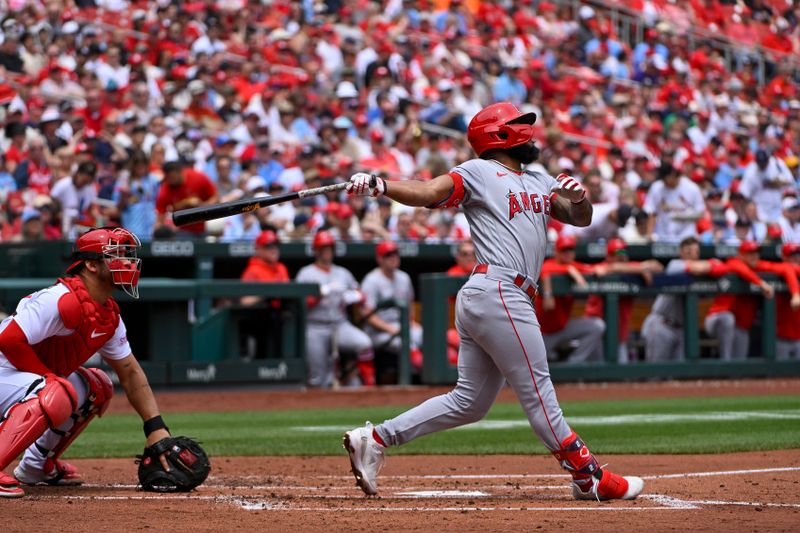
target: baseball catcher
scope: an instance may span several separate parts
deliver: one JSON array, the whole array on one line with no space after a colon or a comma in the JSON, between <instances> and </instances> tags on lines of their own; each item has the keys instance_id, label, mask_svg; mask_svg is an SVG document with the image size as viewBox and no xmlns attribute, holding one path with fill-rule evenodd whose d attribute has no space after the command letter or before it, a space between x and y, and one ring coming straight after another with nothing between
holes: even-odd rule
<instances>
[{"instance_id":1,"label":"baseball catcher","mask_svg":"<svg viewBox=\"0 0 800 533\"><path fill-rule=\"evenodd\" d=\"M113 392L112 382L103 370L81 367L94 353L99 353L117 375L130 403L143 420L149 464L156 463L174 479L176 487L197 486L208 474L208 460L198 447L180 439L172 439L162 418L147 379L130 347L125 326L112 295L117 288L137 299L141 260L138 256L139 240L135 235L121 227L91 229L76 240L67 274L54 284L22 299L13 314L0 323L0 491L0 497L16 498L24 496L22 485L81 485L83 478L74 466L61 459L62 454L96 416L102 416L110 403ZM23 456L12 477L2 472L23 450ZM167 482L150 475L147 487L165 487ZM183 465L204 475L185 475Z\"/></svg>"}]
</instances>

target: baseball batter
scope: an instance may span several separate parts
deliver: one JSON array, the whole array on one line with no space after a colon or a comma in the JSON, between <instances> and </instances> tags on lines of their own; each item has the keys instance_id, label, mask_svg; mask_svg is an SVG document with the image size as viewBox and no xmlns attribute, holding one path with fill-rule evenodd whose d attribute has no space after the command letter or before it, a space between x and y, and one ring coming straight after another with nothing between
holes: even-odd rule
<instances>
[{"instance_id":1,"label":"baseball batter","mask_svg":"<svg viewBox=\"0 0 800 533\"><path fill-rule=\"evenodd\" d=\"M362 385L375 385L374 354L371 341L368 335L348 321L346 313L346 306L362 301L362 296L358 284L349 270L333 264L335 239L329 231L318 231L311 244L315 255L315 262L304 267L297 273L296 282L319 283L321 297L310 297L308 303L306 343L306 355L308 371L308 385L315 387L331 387L334 382L334 369L337 357L332 355L341 351L354 352L357 357L357 363Z\"/></svg>"},{"instance_id":2,"label":"baseball batter","mask_svg":"<svg viewBox=\"0 0 800 533\"><path fill-rule=\"evenodd\" d=\"M80 367L97 351L117 374L131 404L142 418L148 447L170 436L143 371L132 353L118 308L111 296L116 287L137 298L140 261L136 254L140 241L123 228L102 228L88 231L77 240L73 254L74 263L67 270L68 276L59 280L56 284L23 298L14 313L0 323L0 412L3 416L0 426L0 497L20 497L25 494L20 484L78 485L84 481L75 467L61 460L60 456L95 416L101 416L111 401L113 386L107 375L100 369ZM12 477L2 472L23 450L24 455Z\"/></svg>"},{"instance_id":3,"label":"baseball batter","mask_svg":"<svg viewBox=\"0 0 800 533\"><path fill-rule=\"evenodd\" d=\"M592 208L580 183L565 174L555 177L525 170L525 165L537 160L539 150L534 141L535 113L522 113L510 103L494 103L473 117L468 129L468 140L479 157L458 165L447 174L426 182L415 181L389 182L361 173L352 176L347 190L350 194L384 196L411 206L462 207L470 227L478 264L456 298L456 325L461 341L458 360L458 381L453 391L434 398L376 427L369 423L344 434L344 442L358 486L368 495L377 494L377 475L384 462L384 447L400 445L427 434L482 420L506 381L513 387L534 432L573 478L573 496L579 499L634 499L643 489L642 478L618 476L603 468L564 419L550 378L544 344L533 304L547 241L547 226L550 216L570 225L586 226L591 222Z\"/></svg>"}]
</instances>

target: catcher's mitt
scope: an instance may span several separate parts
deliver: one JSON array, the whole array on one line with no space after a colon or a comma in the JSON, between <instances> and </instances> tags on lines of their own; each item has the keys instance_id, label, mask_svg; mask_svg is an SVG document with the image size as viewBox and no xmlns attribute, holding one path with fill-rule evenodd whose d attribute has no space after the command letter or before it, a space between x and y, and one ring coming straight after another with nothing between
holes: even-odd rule
<instances>
[{"instance_id":1,"label":"catcher's mitt","mask_svg":"<svg viewBox=\"0 0 800 533\"><path fill-rule=\"evenodd\" d=\"M195 441L187 437L180 436L165 438L144 449L143 455L137 456L139 482L143 490L157 492L188 492L203 483L210 471L210 461L202 447ZM169 472L164 470L158 456L167 451L166 460L170 468Z\"/></svg>"}]
</instances>

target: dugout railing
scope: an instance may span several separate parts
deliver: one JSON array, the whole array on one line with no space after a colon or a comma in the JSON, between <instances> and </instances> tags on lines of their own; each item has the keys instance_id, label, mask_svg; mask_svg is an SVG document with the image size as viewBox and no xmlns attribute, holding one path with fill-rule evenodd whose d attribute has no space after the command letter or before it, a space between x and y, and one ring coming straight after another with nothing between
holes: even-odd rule
<instances>
[{"instance_id":1,"label":"dugout railing","mask_svg":"<svg viewBox=\"0 0 800 533\"><path fill-rule=\"evenodd\" d=\"M759 289L734 276L728 276L717 279L695 279L688 276L671 277L660 275L652 286L645 286L630 276L608 276L601 279L589 277L587 287L574 286L567 276L553 276L553 292L556 296L570 294L581 298L595 293L603 297L606 327L604 338L604 361L578 364L559 362L549 364L552 376L555 381L602 381L655 379L722 378L800 375L800 360L775 361L776 325L776 308L774 299L761 298L760 315L760 336L751 336L751 343L760 342L756 351L760 356L737 361L723 361L718 359L700 358L700 324L699 299L720 294L761 294ZM664 293L680 295L683 299L684 310L685 360L660 363L641 361L622 364L617 363L618 339L619 301L621 297L652 298ZM453 297L468 278L452 277L441 274L425 274L420 279L424 360L421 380L427 384L454 383L457 378L457 369L448 363L446 332L450 324L449 308ZM778 293L787 291L786 285L773 275L763 275Z\"/></svg>"}]
</instances>

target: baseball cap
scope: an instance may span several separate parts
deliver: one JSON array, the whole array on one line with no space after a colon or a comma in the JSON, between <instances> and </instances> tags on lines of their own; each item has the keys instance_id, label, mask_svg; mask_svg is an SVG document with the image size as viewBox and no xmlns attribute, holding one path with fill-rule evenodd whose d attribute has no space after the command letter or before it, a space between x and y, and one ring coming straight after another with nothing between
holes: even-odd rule
<instances>
[{"instance_id":1,"label":"baseball cap","mask_svg":"<svg viewBox=\"0 0 800 533\"><path fill-rule=\"evenodd\" d=\"M783 199L781 205L783 210L788 210L800 208L800 201L795 197L787 197Z\"/></svg>"},{"instance_id":2,"label":"baseball cap","mask_svg":"<svg viewBox=\"0 0 800 533\"><path fill-rule=\"evenodd\" d=\"M396 242L389 240L385 240L376 245L376 257L379 258L385 257L387 255L398 252L398 246Z\"/></svg>"},{"instance_id":3,"label":"baseball cap","mask_svg":"<svg viewBox=\"0 0 800 533\"><path fill-rule=\"evenodd\" d=\"M745 240L740 244L739 249L739 253L751 253L759 251L759 245L755 241Z\"/></svg>"},{"instance_id":4,"label":"baseball cap","mask_svg":"<svg viewBox=\"0 0 800 533\"><path fill-rule=\"evenodd\" d=\"M224 133L216 138L216 147L220 147L226 144L233 143L235 144L236 142L234 139Z\"/></svg>"},{"instance_id":5,"label":"baseball cap","mask_svg":"<svg viewBox=\"0 0 800 533\"><path fill-rule=\"evenodd\" d=\"M24 224L31 220L36 219L41 219L41 214L39 210L32 208L25 208L21 216L21 220L23 224Z\"/></svg>"},{"instance_id":6,"label":"baseball cap","mask_svg":"<svg viewBox=\"0 0 800 533\"><path fill-rule=\"evenodd\" d=\"M246 183L245 188L247 192L252 192L260 188L266 189L267 185L266 181L263 177L256 175L257 176L252 176L248 179Z\"/></svg>"},{"instance_id":7,"label":"baseball cap","mask_svg":"<svg viewBox=\"0 0 800 533\"><path fill-rule=\"evenodd\" d=\"M353 98L357 98L359 94L353 82L345 80L345 81L340 82L336 89L336 97L340 99Z\"/></svg>"},{"instance_id":8,"label":"baseball cap","mask_svg":"<svg viewBox=\"0 0 800 533\"><path fill-rule=\"evenodd\" d=\"M264 247L278 243L278 239L277 235L274 231L270 230L264 230L257 236L254 243L256 247Z\"/></svg>"},{"instance_id":9,"label":"baseball cap","mask_svg":"<svg viewBox=\"0 0 800 533\"><path fill-rule=\"evenodd\" d=\"M622 239L616 238L608 241L607 246L607 255L625 255L627 246L625 242Z\"/></svg>"},{"instance_id":10,"label":"baseball cap","mask_svg":"<svg viewBox=\"0 0 800 533\"><path fill-rule=\"evenodd\" d=\"M575 249L576 245L576 240L574 236L568 235L560 235L556 241L555 246L556 250L559 251Z\"/></svg>"},{"instance_id":11,"label":"baseball cap","mask_svg":"<svg viewBox=\"0 0 800 533\"><path fill-rule=\"evenodd\" d=\"M787 256L791 255L800 254L800 243L796 243L790 242L783 245L781 250L782 256Z\"/></svg>"},{"instance_id":12,"label":"baseball cap","mask_svg":"<svg viewBox=\"0 0 800 533\"><path fill-rule=\"evenodd\" d=\"M333 120L332 124L335 129L349 129L353 127L353 123L349 118L344 116L340 116Z\"/></svg>"},{"instance_id":13,"label":"baseball cap","mask_svg":"<svg viewBox=\"0 0 800 533\"><path fill-rule=\"evenodd\" d=\"M370 140L378 142L383 141L385 137L383 132L379 129L373 129L370 133Z\"/></svg>"}]
</instances>

